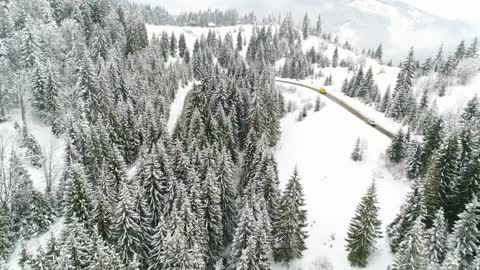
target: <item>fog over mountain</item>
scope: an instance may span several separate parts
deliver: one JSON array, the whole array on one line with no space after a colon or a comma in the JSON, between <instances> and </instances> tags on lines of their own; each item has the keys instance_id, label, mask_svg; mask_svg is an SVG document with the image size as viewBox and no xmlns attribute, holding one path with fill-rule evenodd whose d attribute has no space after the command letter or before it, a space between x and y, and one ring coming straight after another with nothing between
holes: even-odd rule
<instances>
[{"instance_id":1,"label":"fog over mountain","mask_svg":"<svg viewBox=\"0 0 480 270\"><path fill-rule=\"evenodd\" d=\"M430 54L443 43L447 49L458 44L459 40L465 39L469 40L480 33L479 28L470 22L448 19L430 14L406 3L390 0L302 0L298 1L284 0L249 0L238 2L231 0L221 1L217 0L199 1L194 4L186 0L167 0L163 1L149 0L130 0L136 3L147 3L153 5L161 5L173 13L189 10L212 8L236 8L242 12L254 11L258 17L268 14L274 14L292 12L299 21L307 10L312 20L320 13L323 19L325 30L336 33L343 39L347 39L356 46L360 48L367 48L376 46L379 42L383 42L386 55L397 59L405 54L409 46L415 46L417 54L421 57Z\"/></svg>"}]
</instances>

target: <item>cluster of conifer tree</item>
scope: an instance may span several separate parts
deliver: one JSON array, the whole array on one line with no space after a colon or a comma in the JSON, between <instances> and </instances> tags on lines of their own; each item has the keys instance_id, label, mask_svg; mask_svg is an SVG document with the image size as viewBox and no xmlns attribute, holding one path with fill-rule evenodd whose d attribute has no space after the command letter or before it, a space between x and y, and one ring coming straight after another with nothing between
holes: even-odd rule
<instances>
[{"instance_id":1,"label":"cluster of conifer tree","mask_svg":"<svg viewBox=\"0 0 480 270\"><path fill-rule=\"evenodd\" d=\"M195 26L208 27L212 22L216 26L233 26L239 24L254 24L256 21L256 15L252 12L243 16L235 9L218 10L220 9L183 12L179 14L171 14L164 7L156 6L131 4L130 8L135 10L142 15L146 23L150 24L159 25Z\"/></svg>"},{"instance_id":2,"label":"cluster of conifer tree","mask_svg":"<svg viewBox=\"0 0 480 270\"><path fill-rule=\"evenodd\" d=\"M450 71L449 75L442 72L453 64L457 65L478 57L475 40L466 54L462 55L464 41L456 50L455 57L451 57L446 62L426 60L427 66L415 64L412 50L403 65L390 104L382 101L381 110L385 110L387 114L409 124L409 130L405 133L400 129L387 150L386 157L391 164L405 164L406 176L412 180L411 190L397 216L387 229L391 249L395 254L395 260L391 269L480 269L480 260L478 230L480 219L478 197L480 188L478 179L479 161L479 130L480 110L478 97L474 96L466 105L459 117L452 119L437 112L435 101L429 101L431 94L426 89L418 103L411 92L414 79L420 74L424 75L430 72L438 72L437 77L448 76L452 79L458 78L460 72Z\"/></svg>"},{"instance_id":3,"label":"cluster of conifer tree","mask_svg":"<svg viewBox=\"0 0 480 270\"><path fill-rule=\"evenodd\" d=\"M46 230L58 218L63 217L64 227L59 237L52 235L46 245L33 252L24 245L18 263L26 269L270 269L272 262L288 262L301 256L306 247L306 216L304 196L299 174L295 169L284 190L279 189L278 168L272 152L280 137L279 120L284 114L283 96L275 89L273 61L289 53L289 47L273 51L261 48L266 44L281 43L297 32L292 28L281 35L268 28L258 28L246 47L242 32L230 33L221 38L213 31L196 41L192 53L186 48L185 36L163 33L148 40L144 22L136 7L111 0L82 1L58 0L19 1L6 1L0 8L2 22L8 22L0 34L0 69L9 71L10 79L0 85L9 94L1 100L2 116L8 117L9 110L21 109L24 120L18 127L20 144L26 151L12 154L1 166L7 165L8 173L0 175L0 258L6 260L18 239L26 240ZM53 133L65 140L64 166L60 177L43 192L35 189L25 166L27 161L36 166L44 166L41 149L28 129L28 118L41 119L52 128ZM183 112L171 135L166 126L170 106L179 88L193 81L193 88L188 95ZM22 84L16 78L20 78L32 83ZM241 50L246 50L246 60L241 55Z\"/></svg>"}]
</instances>

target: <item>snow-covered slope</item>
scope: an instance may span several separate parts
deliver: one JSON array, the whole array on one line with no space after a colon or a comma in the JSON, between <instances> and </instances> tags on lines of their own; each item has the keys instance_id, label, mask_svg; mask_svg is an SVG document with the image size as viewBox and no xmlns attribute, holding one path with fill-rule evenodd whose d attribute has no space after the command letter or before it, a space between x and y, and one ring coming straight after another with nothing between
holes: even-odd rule
<instances>
[{"instance_id":1,"label":"snow-covered slope","mask_svg":"<svg viewBox=\"0 0 480 270\"><path fill-rule=\"evenodd\" d=\"M353 116L348 112L334 103L326 99L321 100L327 105L318 112L309 111L309 115L302 122L297 122L298 110L287 115L281 122L282 135L276 154L279 167L280 178L282 185L286 183L294 167L298 167L304 188L308 214L308 229L309 237L307 243L308 249L301 260L293 264L304 269L319 269L312 266L316 261L321 261L324 256L330 261L335 269L352 269L349 265L345 248L345 239L349 222L353 216L355 208L373 178L377 180L380 206L381 210L380 215L384 227L393 220L395 214L399 208L408 189L408 184L401 179L396 179L384 168L382 156L390 140L379 132ZM377 245L378 250L372 256L366 269L377 270L384 270L392 260L388 247L387 240L381 239ZM304 88L296 88L293 92L287 91L285 95L287 101L295 102L300 109L303 103L313 103L318 94ZM364 138L368 145L366 152L366 159L359 163L353 162L350 157L355 141L359 137ZM277 266L273 269L288 269L283 266Z\"/></svg>"}]
</instances>

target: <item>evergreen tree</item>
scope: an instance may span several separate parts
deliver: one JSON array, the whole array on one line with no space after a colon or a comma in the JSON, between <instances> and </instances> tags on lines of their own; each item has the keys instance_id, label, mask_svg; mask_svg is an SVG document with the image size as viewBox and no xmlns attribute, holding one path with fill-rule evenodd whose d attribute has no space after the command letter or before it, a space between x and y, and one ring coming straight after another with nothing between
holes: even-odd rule
<instances>
[{"instance_id":1,"label":"evergreen tree","mask_svg":"<svg viewBox=\"0 0 480 270\"><path fill-rule=\"evenodd\" d=\"M457 135L452 135L440 149L436 154L429 174L425 186L425 203L427 211L427 224L430 225L436 212L440 207L444 207L449 214L451 211L451 198L453 195L452 187L456 184L459 171L459 163L461 151Z\"/></svg>"},{"instance_id":2,"label":"evergreen tree","mask_svg":"<svg viewBox=\"0 0 480 270\"><path fill-rule=\"evenodd\" d=\"M322 24L321 17L319 14L318 16L315 28L315 33L318 37L319 36L322 34Z\"/></svg>"},{"instance_id":3,"label":"evergreen tree","mask_svg":"<svg viewBox=\"0 0 480 270\"><path fill-rule=\"evenodd\" d=\"M421 160L422 154L422 146L418 143L416 143L413 147L413 151L410 156L407 165L407 177L410 179L417 179L420 175Z\"/></svg>"},{"instance_id":4,"label":"evergreen tree","mask_svg":"<svg viewBox=\"0 0 480 270\"><path fill-rule=\"evenodd\" d=\"M332 67L334 68L338 67L338 63L339 59L337 58L339 58L338 51L338 47L336 47L333 53L332 60Z\"/></svg>"},{"instance_id":5,"label":"evergreen tree","mask_svg":"<svg viewBox=\"0 0 480 270\"><path fill-rule=\"evenodd\" d=\"M401 129L400 129L397 134L392 140L391 144L390 145L387 149L386 154L387 159L394 164L399 163L404 159L406 150L406 145L404 137L404 135Z\"/></svg>"},{"instance_id":6,"label":"evergreen tree","mask_svg":"<svg viewBox=\"0 0 480 270\"><path fill-rule=\"evenodd\" d=\"M122 270L126 269L124 265L121 261L117 253L115 253L107 243L101 238L97 238L95 248L94 266L94 269L99 270Z\"/></svg>"},{"instance_id":7,"label":"evergreen tree","mask_svg":"<svg viewBox=\"0 0 480 270\"><path fill-rule=\"evenodd\" d=\"M452 238L451 249L457 252L459 260L460 269L465 269L471 264L474 259L475 254L480 240L479 237L480 233L478 227L480 220L479 213L479 209L480 205L476 197L467 205L465 211L459 214L459 220L455 224L454 229L452 234Z\"/></svg>"},{"instance_id":8,"label":"evergreen tree","mask_svg":"<svg viewBox=\"0 0 480 270\"><path fill-rule=\"evenodd\" d=\"M236 192L233 181L233 165L231 160L228 154L224 151L222 151L219 158L218 158L216 171L217 179L220 189L220 197L223 227L223 234L224 240L223 245L225 246L232 241L235 230L237 213Z\"/></svg>"},{"instance_id":9,"label":"evergreen tree","mask_svg":"<svg viewBox=\"0 0 480 270\"><path fill-rule=\"evenodd\" d=\"M478 47L478 39L476 36L468 49L467 48L466 55L464 55L468 58L473 58L478 57L479 48Z\"/></svg>"},{"instance_id":10,"label":"evergreen tree","mask_svg":"<svg viewBox=\"0 0 480 270\"><path fill-rule=\"evenodd\" d=\"M362 198L360 204L357 206L355 215L352 219L349 226L346 249L348 253L348 259L353 267L354 266L365 267L367 264L367 260L373 251L376 240L381 237L381 222L378 217L378 213L379 209L377 205L378 204L375 181L373 181L366 194Z\"/></svg>"},{"instance_id":11,"label":"evergreen tree","mask_svg":"<svg viewBox=\"0 0 480 270\"><path fill-rule=\"evenodd\" d=\"M423 154L422 158L421 175L425 175L427 172L431 163L431 160L435 150L439 148L441 144L443 133L443 121L441 117L437 117L433 121L429 128L425 137L425 141L423 145Z\"/></svg>"},{"instance_id":12,"label":"evergreen tree","mask_svg":"<svg viewBox=\"0 0 480 270\"><path fill-rule=\"evenodd\" d=\"M242 38L241 31L239 31L237 35L237 43L236 47L238 51L242 51L243 47L242 45L243 41L242 43Z\"/></svg>"},{"instance_id":13,"label":"evergreen tree","mask_svg":"<svg viewBox=\"0 0 480 270\"><path fill-rule=\"evenodd\" d=\"M163 173L158 159L159 155L158 151L158 146L154 145L151 153L147 154L141 161L136 177L142 188L145 193L144 196L148 208L152 216L151 225L154 229L157 226L163 214L164 201L164 197L167 192L166 188L165 177Z\"/></svg>"},{"instance_id":14,"label":"evergreen tree","mask_svg":"<svg viewBox=\"0 0 480 270\"><path fill-rule=\"evenodd\" d=\"M362 161L363 159L363 151L360 138L356 138L358 139L356 140L353 152L351 154L351 159L354 161Z\"/></svg>"},{"instance_id":15,"label":"evergreen tree","mask_svg":"<svg viewBox=\"0 0 480 270\"><path fill-rule=\"evenodd\" d=\"M65 199L65 208L64 213L65 217L65 221L67 224L75 220L84 223L87 227L90 224L92 216L93 205L93 201L91 197L91 190L87 183L86 178L84 171L83 166L79 164L72 164L72 165L67 172L66 176Z\"/></svg>"},{"instance_id":16,"label":"evergreen tree","mask_svg":"<svg viewBox=\"0 0 480 270\"><path fill-rule=\"evenodd\" d=\"M57 261L57 269L87 269L93 265L93 257L94 247L88 231L83 224L78 222L73 218L71 222L66 226L63 232L63 239L58 260Z\"/></svg>"},{"instance_id":17,"label":"evergreen tree","mask_svg":"<svg viewBox=\"0 0 480 270\"><path fill-rule=\"evenodd\" d=\"M177 53L177 40L175 34L172 32L170 40L170 47L169 52L170 50L170 56L175 57Z\"/></svg>"},{"instance_id":18,"label":"evergreen tree","mask_svg":"<svg viewBox=\"0 0 480 270\"><path fill-rule=\"evenodd\" d=\"M179 56L183 58L184 58L186 50L187 49L185 37L183 33L179 36L178 46Z\"/></svg>"},{"instance_id":19,"label":"evergreen tree","mask_svg":"<svg viewBox=\"0 0 480 270\"><path fill-rule=\"evenodd\" d=\"M112 214L112 209L108 201L103 192L99 191L96 196L93 221L98 234L101 237L107 242L110 242L111 238L112 220L111 212Z\"/></svg>"},{"instance_id":20,"label":"evergreen tree","mask_svg":"<svg viewBox=\"0 0 480 270\"><path fill-rule=\"evenodd\" d=\"M422 221L422 217L420 216L414 221L413 225L406 235L404 241L400 245L399 249L396 254L395 261L392 270L418 270L425 269L425 249L426 249L424 240L425 232L425 226Z\"/></svg>"},{"instance_id":21,"label":"evergreen tree","mask_svg":"<svg viewBox=\"0 0 480 270\"><path fill-rule=\"evenodd\" d=\"M308 37L310 30L310 21L308 15L308 13L306 13L303 19L302 28L302 33L303 39L306 39Z\"/></svg>"},{"instance_id":22,"label":"evergreen tree","mask_svg":"<svg viewBox=\"0 0 480 270\"><path fill-rule=\"evenodd\" d=\"M256 229L256 223L254 218L253 209L249 200L245 200L240 212L239 211L238 223L233 240L229 257L228 264L228 270L232 270L241 269L242 262L246 259L244 253L248 252L247 247L249 244L248 242L252 241L254 232ZM249 258L254 259L253 255Z\"/></svg>"},{"instance_id":23,"label":"evergreen tree","mask_svg":"<svg viewBox=\"0 0 480 270\"><path fill-rule=\"evenodd\" d=\"M321 107L321 101L320 97L317 97L315 101L314 110L316 112L320 111Z\"/></svg>"},{"instance_id":24,"label":"evergreen tree","mask_svg":"<svg viewBox=\"0 0 480 270\"><path fill-rule=\"evenodd\" d=\"M134 204L132 196L127 185L124 185L120 193L119 201L116 207L114 219L114 225L113 236L122 262L126 264L130 263L135 255L138 255L139 250L142 243L140 243L141 239L141 230L137 223L139 217L134 210Z\"/></svg>"},{"instance_id":25,"label":"evergreen tree","mask_svg":"<svg viewBox=\"0 0 480 270\"><path fill-rule=\"evenodd\" d=\"M441 207L436 213L433 222L433 226L427 230L426 235L426 250L427 268L432 270L435 269L439 269L445 257L447 249L447 232L448 234L447 224L444 216L444 212Z\"/></svg>"},{"instance_id":26,"label":"evergreen tree","mask_svg":"<svg viewBox=\"0 0 480 270\"><path fill-rule=\"evenodd\" d=\"M392 252L397 252L400 245L404 240L408 231L410 231L416 219L425 215L425 207L423 202L424 198L422 183L416 180L412 184L411 191L407 194L406 199L400 210L393 222L387 227L387 235L388 235Z\"/></svg>"},{"instance_id":27,"label":"evergreen tree","mask_svg":"<svg viewBox=\"0 0 480 270\"><path fill-rule=\"evenodd\" d=\"M12 249L12 244L10 235L10 229L8 215L7 209L5 206L1 206L0 209L0 254L3 254L0 256L0 260L5 260Z\"/></svg>"},{"instance_id":28,"label":"evergreen tree","mask_svg":"<svg viewBox=\"0 0 480 270\"><path fill-rule=\"evenodd\" d=\"M220 257L223 249L223 232L221 200L221 191L215 178L213 168L207 168L206 175L204 180L203 201L205 208L205 226L207 239L206 239L208 247L206 264L208 269L214 269L215 263Z\"/></svg>"},{"instance_id":29,"label":"evergreen tree","mask_svg":"<svg viewBox=\"0 0 480 270\"><path fill-rule=\"evenodd\" d=\"M306 210L302 209L305 206L303 188L300 182L300 179L297 168L295 168L291 177L288 182L283 195L280 206L280 215L278 227L277 242L275 246L275 257L276 261L280 261L289 262L294 259L301 258L302 252L306 249L305 240L308 236L305 230L306 225Z\"/></svg>"}]
</instances>

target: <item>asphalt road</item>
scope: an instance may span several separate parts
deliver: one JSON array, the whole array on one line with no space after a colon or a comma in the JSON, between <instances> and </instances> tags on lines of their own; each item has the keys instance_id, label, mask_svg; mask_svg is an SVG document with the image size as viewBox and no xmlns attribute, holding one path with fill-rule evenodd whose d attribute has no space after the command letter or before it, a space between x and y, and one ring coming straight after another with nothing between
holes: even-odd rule
<instances>
[{"instance_id":1,"label":"asphalt road","mask_svg":"<svg viewBox=\"0 0 480 270\"><path fill-rule=\"evenodd\" d=\"M337 104L345 109L368 125L377 130L386 136L392 139L395 135L383 127L377 124L375 126L371 125L368 123L369 119L368 117L364 115L354 108L350 106L346 103L340 99L333 95L329 93L327 88L327 93L320 93L319 88L307 85L300 83L279 79L275 79L276 82L281 83L294 85L306 88L314 91L326 97Z\"/></svg>"}]
</instances>

